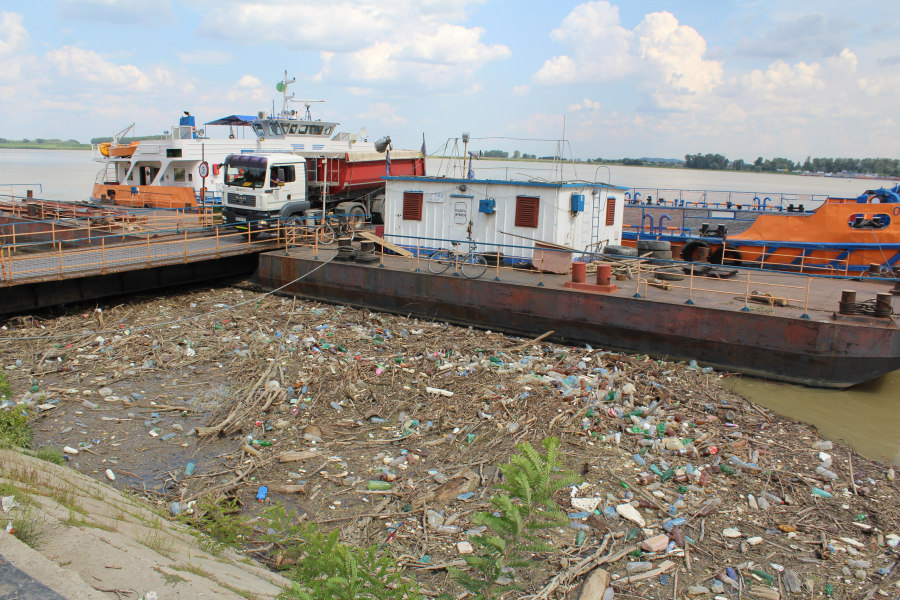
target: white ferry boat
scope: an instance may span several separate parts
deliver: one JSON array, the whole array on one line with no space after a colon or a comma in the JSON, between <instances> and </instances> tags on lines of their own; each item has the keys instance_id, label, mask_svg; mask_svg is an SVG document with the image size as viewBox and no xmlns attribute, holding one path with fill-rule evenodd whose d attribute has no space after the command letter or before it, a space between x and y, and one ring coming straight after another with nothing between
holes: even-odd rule
<instances>
[{"instance_id":1,"label":"white ferry boat","mask_svg":"<svg viewBox=\"0 0 900 600\"><path fill-rule=\"evenodd\" d=\"M138 141L126 144L120 142L134 125L114 135L112 143L92 145L92 158L103 165L96 178L90 201L132 206L162 208L190 208L202 205L221 204L225 189L223 164L229 155L289 153L305 157L310 181L317 182L326 196L334 187L352 195L354 167L357 173L379 171L385 174L386 149L390 148L390 137L386 136L377 143L368 141L365 126L357 133L337 132L338 123L312 119L309 106L316 101L296 100L294 94L288 95L288 86L297 80L285 77L275 88L283 94L283 107L279 113L260 112L255 116L233 115L208 122L205 126L228 126L230 131L228 138L207 138L205 129L198 129L193 115L187 112L163 139ZM391 150L387 161L397 160L390 166L392 176L424 174L424 159L418 151ZM338 184L339 175L344 175L350 165L351 181ZM305 114L290 108L292 102L305 104Z\"/></svg>"}]
</instances>

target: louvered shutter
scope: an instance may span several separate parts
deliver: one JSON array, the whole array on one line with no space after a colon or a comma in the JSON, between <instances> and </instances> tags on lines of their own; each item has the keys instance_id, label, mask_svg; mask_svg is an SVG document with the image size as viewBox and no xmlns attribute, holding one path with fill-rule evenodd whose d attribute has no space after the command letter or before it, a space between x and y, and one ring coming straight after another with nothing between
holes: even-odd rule
<instances>
[{"instance_id":1,"label":"louvered shutter","mask_svg":"<svg viewBox=\"0 0 900 600\"><path fill-rule=\"evenodd\" d=\"M409 220L422 221L423 193L405 192L403 196L403 220Z\"/></svg>"},{"instance_id":2,"label":"louvered shutter","mask_svg":"<svg viewBox=\"0 0 900 600\"><path fill-rule=\"evenodd\" d=\"M616 203L616 199L613 197L608 197L607 201L606 220L606 226L613 226L615 221Z\"/></svg>"},{"instance_id":3,"label":"louvered shutter","mask_svg":"<svg viewBox=\"0 0 900 600\"><path fill-rule=\"evenodd\" d=\"M515 226L519 227L538 228L539 206L539 198L520 196L516 200L516 205Z\"/></svg>"}]
</instances>

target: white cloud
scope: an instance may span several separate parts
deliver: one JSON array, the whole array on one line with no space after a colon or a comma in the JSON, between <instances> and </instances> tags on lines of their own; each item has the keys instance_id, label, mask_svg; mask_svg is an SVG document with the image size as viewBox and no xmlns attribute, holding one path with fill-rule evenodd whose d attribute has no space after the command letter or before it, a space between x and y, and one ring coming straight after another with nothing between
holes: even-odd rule
<instances>
[{"instance_id":1,"label":"white cloud","mask_svg":"<svg viewBox=\"0 0 900 600\"><path fill-rule=\"evenodd\" d=\"M373 92L372 88L348 87L347 90L351 95L358 96L365 96L370 94Z\"/></svg>"},{"instance_id":2,"label":"white cloud","mask_svg":"<svg viewBox=\"0 0 900 600\"><path fill-rule=\"evenodd\" d=\"M564 19L560 27L550 33L551 38L569 48L574 56L564 55L556 56L546 61L541 69L532 76L533 82L544 84L589 83L606 81L627 74L633 67L633 57L631 53L631 39L634 33L621 26L617 7L603 0L589 2L576 6Z\"/></svg>"},{"instance_id":3,"label":"white cloud","mask_svg":"<svg viewBox=\"0 0 900 600\"><path fill-rule=\"evenodd\" d=\"M245 74L237 81L237 86L243 88L250 88L259 87L261 84L261 80L254 76L249 74Z\"/></svg>"},{"instance_id":4,"label":"white cloud","mask_svg":"<svg viewBox=\"0 0 900 600\"><path fill-rule=\"evenodd\" d=\"M232 56L227 52L212 50L198 50L191 52L175 52L181 61L186 64L212 65L223 64L227 63L232 60Z\"/></svg>"},{"instance_id":5,"label":"white cloud","mask_svg":"<svg viewBox=\"0 0 900 600\"><path fill-rule=\"evenodd\" d=\"M64 46L58 49L47 52L45 57L55 68L58 74L64 77L76 77L80 80L112 87L122 91L145 91L151 89L153 83L149 77L133 65L118 65L106 60L97 53L93 51L71 46Z\"/></svg>"},{"instance_id":6,"label":"white cloud","mask_svg":"<svg viewBox=\"0 0 900 600\"><path fill-rule=\"evenodd\" d=\"M572 112L576 112L582 110L589 110L600 111L601 105L599 101L592 101L586 97L582 103L576 103L568 106L567 111Z\"/></svg>"},{"instance_id":7,"label":"white cloud","mask_svg":"<svg viewBox=\"0 0 900 600\"><path fill-rule=\"evenodd\" d=\"M25 47L29 41L29 34L23 24L23 15L11 12L0 12L0 55L10 54Z\"/></svg>"},{"instance_id":8,"label":"white cloud","mask_svg":"<svg viewBox=\"0 0 900 600\"><path fill-rule=\"evenodd\" d=\"M513 96L526 96L530 91L530 86L526 84L518 86L514 86L512 93Z\"/></svg>"},{"instance_id":9,"label":"white cloud","mask_svg":"<svg viewBox=\"0 0 900 600\"><path fill-rule=\"evenodd\" d=\"M368 110L359 114L357 118L361 119L376 120L382 124L403 126L407 124L407 120L395 113L400 109L396 106L392 106L388 103L373 104L368 106Z\"/></svg>"},{"instance_id":10,"label":"white cloud","mask_svg":"<svg viewBox=\"0 0 900 600\"><path fill-rule=\"evenodd\" d=\"M638 40L639 55L643 63L652 69L653 75L650 84L655 105L666 108L684 108L697 104L697 97L709 95L722 81L723 67L721 62L702 58L706 51L706 42L695 29L681 24L669 11L647 14L635 30Z\"/></svg>"},{"instance_id":11,"label":"white cloud","mask_svg":"<svg viewBox=\"0 0 900 600\"><path fill-rule=\"evenodd\" d=\"M458 23L465 20L467 7L480 0L449 0L445 2L418 2L414 0L341 0L331 3L302 4L287 0L243 3L227 0L207 13L197 30L201 36L243 43L276 43L293 50L319 51L322 61L321 69L311 80L363 81L384 85L398 81L417 81L431 87L449 87L458 80L468 77L487 63L508 58L512 53L506 45L484 43L485 30L480 27L467 27Z\"/></svg>"}]
</instances>

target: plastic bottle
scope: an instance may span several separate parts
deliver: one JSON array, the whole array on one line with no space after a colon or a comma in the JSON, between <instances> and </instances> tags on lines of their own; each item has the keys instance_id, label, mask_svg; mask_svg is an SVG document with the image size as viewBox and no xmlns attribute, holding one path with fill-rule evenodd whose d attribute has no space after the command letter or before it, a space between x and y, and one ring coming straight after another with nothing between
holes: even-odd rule
<instances>
[{"instance_id":1,"label":"plastic bottle","mask_svg":"<svg viewBox=\"0 0 900 600\"><path fill-rule=\"evenodd\" d=\"M261 486L258 491L256 498L258 502L263 502L266 498L268 490L267 486Z\"/></svg>"},{"instance_id":2,"label":"plastic bottle","mask_svg":"<svg viewBox=\"0 0 900 600\"><path fill-rule=\"evenodd\" d=\"M816 472L823 477L834 480L838 479L837 474L821 466L816 468Z\"/></svg>"},{"instance_id":3,"label":"plastic bottle","mask_svg":"<svg viewBox=\"0 0 900 600\"><path fill-rule=\"evenodd\" d=\"M195 463L190 462L186 464L185 472L185 476L192 476L195 470Z\"/></svg>"},{"instance_id":4,"label":"plastic bottle","mask_svg":"<svg viewBox=\"0 0 900 600\"><path fill-rule=\"evenodd\" d=\"M638 454L633 454L633 459L637 464L641 466L645 466L646 462L644 458Z\"/></svg>"},{"instance_id":5,"label":"plastic bottle","mask_svg":"<svg viewBox=\"0 0 900 600\"><path fill-rule=\"evenodd\" d=\"M368 490L373 491L385 491L393 489L390 483L376 480L368 480Z\"/></svg>"},{"instance_id":6,"label":"plastic bottle","mask_svg":"<svg viewBox=\"0 0 900 600\"><path fill-rule=\"evenodd\" d=\"M823 451L830 450L834 447L831 441L819 441L812 444L812 448L816 450Z\"/></svg>"},{"instance_id":7,"label":"plastic bottle","mask_svg":"<svg viewBox=\"0 0 900 600\"><path fill-rule=\"evenodd\" d=\"M450 525L441 525L435 528L436 533L452 534L460 533L461 529L458 526Z\"/></svg>"}]
</instances>

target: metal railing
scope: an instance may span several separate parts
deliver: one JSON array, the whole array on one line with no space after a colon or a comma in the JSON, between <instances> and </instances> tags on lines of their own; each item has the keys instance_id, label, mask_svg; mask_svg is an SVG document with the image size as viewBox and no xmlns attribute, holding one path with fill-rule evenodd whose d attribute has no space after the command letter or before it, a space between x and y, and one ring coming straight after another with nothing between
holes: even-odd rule
<instances>
[{"instance_id":1,"label":"metal railing","mask_svg":"<svg viewBox=\"0 0 900 600\"><path fill-rule=\"evenodd\" d=\"M746 207L746 210L763 210L780 212L787 209L786 204L818 204L824 202L830 197L826 194L804 194L773 192L751 192L716 190L689 190L668 188L633 188L624 195L629 204L648 204L684 208L723 208Z\"/></svg>"}]
</instances>

